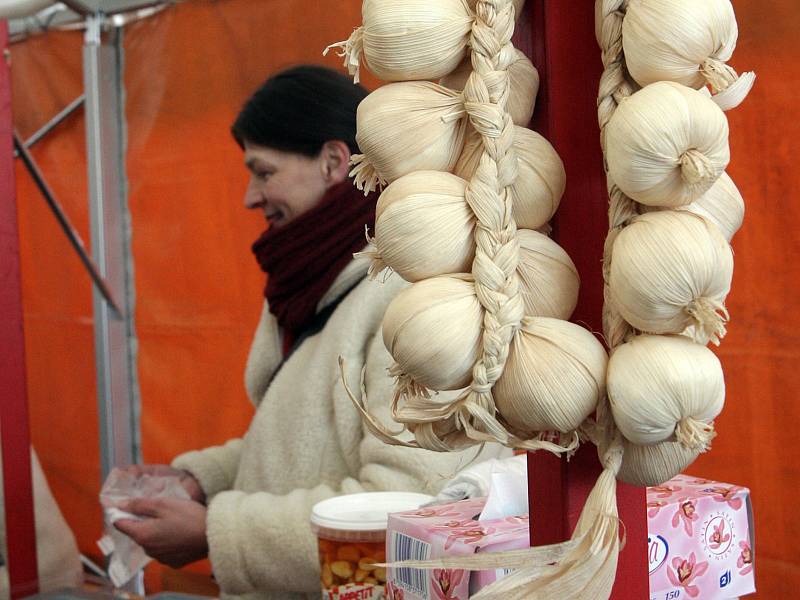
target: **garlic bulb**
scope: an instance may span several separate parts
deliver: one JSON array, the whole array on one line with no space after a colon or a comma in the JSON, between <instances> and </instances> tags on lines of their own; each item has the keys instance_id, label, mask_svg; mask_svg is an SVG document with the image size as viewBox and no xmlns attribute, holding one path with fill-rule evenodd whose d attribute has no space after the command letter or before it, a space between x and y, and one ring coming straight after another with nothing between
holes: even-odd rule
<instances>
[{"instance_id":1,"label":"garlic bulb","mask_svg":"<svg viewBox=\"0 0 800 600\"><path fill-rule=\"evenodd\" d=\"M362 101L357 110L357 142L363 154L353 156L351 173L358 188L370 193L380 184L390 183L401 176L419 170L451 171L459 157L463 146L466 119L461 94L429 82L405 82L386 85L375 90Z\"/></svg>"},{"instance_id":2,"label":"garlic bulb","mask_svg":"<svg viewBox=\"0 0 800 600\"><path fill-rule=\"evenodd\" d=\"M384 317L382 331L385 346L396 362L403 375L418 385L438 391L459 389L468 385L472 377L472 367L479 357L481 352L483 309L475 294L474 284L468 276L443 276L423 280L401 291L388 306Z\"/></svg>"},{"instance_id":3,"label":"garlic bulb","mask_svg":"<svg viewBox=\"0 0 800 600\"><path fill-rule=\"evenodd\" d=\"M469 272L475 255L474 230L477 222L464 197L467 182L451 174L432 171L418 171L400 178L385 189L377 202L374 248L361 254L373 260L369 270L373 277L388 267L411 283L439 275ZM548 237L535 231L518 229L520 291L527 315L568 319L577 304L579 276L573 262L562 248Z\"/></svg>"},{"instance_id":4,"label":"garlic bulb","mask_svg":"<svg viewBox=\"0 0 800 600\"><path fill-rule=\"evenodd\" d=\"M678 207L688 204L706 192L720 176L729 162L728 123L722 110L712 101L699 92L675 83L659 82L647 86L621 102L605 129L606 157L610 176L622 192L638 202L652 206Z\"/></svg>"},{"instance_id":5,"label":"garlic bulb","mask_svg":"<svg viewBox=\"0 0 800 600\"><path fill-rule=\"evenodd\" d=\"M361 56L372 73L386 81L400 81L437 79L453 71L466 55L469 39L474 17L464 0L402 0L362 0L362 17L363 25L355 30L348 40L329 46L325 52L337 47L347 69L358 83L360 75Z\"/></svg>"},{"instance_id":6,"label":"garlic bulb","mask_svg":"<svg viewBox=\"0 0 800 600\"><path fill-rule=\"evenodd\" d=\"M610 297L624 319L638 330L651 333L680 333L691 325L697 325L698 340L704 343L709 340L716 343L724 336L727 317L724 301L729 291L733 272L733 258L730 246L718 229L701 217L685 211L663 211L647 213L634 218L629 225L621 230L614 241L608 281Z\"/></svg>"},{"instance_id":7,"label":"garlic bulb","mask_svg":"<svg viewBox=\"0 0 800 600\"><path fill-rule=\"evenodd\" d=\"M563 163L551 144L539 134L523 127L518 126L514 128L514 149L517 155L518 169L517 178L512 186L513 216L518 226L527 229L538 229L547 223L557 210L566 185L566 177ZM468 132L462 153L453 170L455 174L465 179L470 179L477 168L483 151L483 146L479 135L470 128Z\"/></svg>"},{"instance_id":8,"label":"garlic bulb","mask_svg":"<svg viewBox=\"0 0 800 600\"><path fill-rule=\"evenodd\" d=\"M659 81L671 81L697 89L709 84L715 94L721 91L727 95L726 106L730 108L740 103L751 89L754 79L752 73L745 74L740 78L734 70L725 63L730 59L736 45L738 30L735 15L730 0L629 0L622 28L622 39L627 69L635 81L643 86Z\"/></svg>"},{"instance_id":9,"label":"garlic bulb","mask_svg":"<svg viewBox=\"0 0 800 600\"><path fill-rule=\"evenodd\" d=\"M520 278L520 292L525 308L525 314L529 316L550 317L557 319L569 319L577 305L580 280L576 267L566 251L550 238L535 231L521 229L517 231L520 248L518 271Z\"/></svg>"},{"instance_id":10,"label":"garlic bulb","mask_svg":"<svg viewBox=\"0 0 800 600\"><path fill-rule=\"evenodd\" d=\"M509 79L509 96L507 100L506 108L515 124L524 127L530 123L534 109L540 81L539 74L531 62L521 51L511 48L504 48L501 52L501 68L507 64L507 71ZM472 71L471 59L467 57L456 70L441 79L440 84L454 90L463 90Z\"/></svg>"},{"instance_id":11,"label":"garlic bulb","mask_svg":"<svg viewBox=\"0 0 800 600\"><path fill-rule=\"evenodd\" d=\"M694 202L679 208L701 216L714 223L729 242L742 225L745 211L744 200L735 184L727 174L723 173L714 185L703 195ZM660 208L646 207L642 206L645 212L653 210L665 210Z\"/></svg>"},{"instance_id":12,"label":"garlic bulb","mask_svg":"<svg viewBox=\"0 0 800 600\"><path fill-rule=\"evenodd\" d=\"M477 219L465 200L466 181L452 174L436 171L417 171L399 178L388 186L379 197L376 208L375 235L372 241L376 249L363 253L371 258L370 275L374 276L388 266L407 281L414 282L438 275L469 272L475 252L474 231Z\"/></svg>"},{"instance_id":13,"label":"garlic bulb","mask_svg":"<svg viewBox=\"0 0 800 600\"><path fill-rule=\"evenodd\" d=\"M695 343L686 337L641 335L614 349L608 365L608 395L615 423L624 436L634 444L645 445L676 439L690 450L706 450L714 436L713 421L723 409L725 393L724 377L720 361L707 347Z\"/></svg>"},{"instance_id":14,"label":"garlic bulb","mask_svg":"<svg viewBox=\"0 0 800 600\"><path fill-rule=\"evenodd\" d=\"M669 441L647 446L636 445L624 439L623 443L624 451L622 463L618 476L621 481L639 487L653 486L662 484L685 470L699 455L699 450L687 449L682 443Z\"/></svg>"},{"instance_id":15,"label":"garlic bulb","mask_svg":"<svg viewBox=\"0 0 800 600\"><path fill-rule=\"evenodd\" d=\"M569 432L575 430L595 410L598 401L605 391L607 356L602 344L586 329L566 321L548 318L526 318L511 345L507 362L503 373L495 385L493 394L496 406L503 419L516 430L515 434L529 438L540 432L551 431Z\"/></svg>"}]
</instances>

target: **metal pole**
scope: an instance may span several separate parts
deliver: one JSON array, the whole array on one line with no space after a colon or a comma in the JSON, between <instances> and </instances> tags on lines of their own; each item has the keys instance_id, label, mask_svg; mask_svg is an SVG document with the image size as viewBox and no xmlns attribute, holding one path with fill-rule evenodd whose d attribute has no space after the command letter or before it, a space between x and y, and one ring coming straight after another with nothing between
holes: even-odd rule
<instances>
[{"instance_id":1,"label":"metal pole","mask_svg":"<svg viewBox=\"0 0 800 600\"><path fill-rule=\"evenodd\" d=\"M134 298L130 238L130 217L128 209L125 163L125 139L121 29L115 27L103 34L103 14L88 16L83 55L89 186L89 205L93 256L100 272L120 305L122 318L115 318L111 307L95 287L93 295L97 384L100 425L101 468L103 479L114 466L130 464L139 461L138 424L138 383L136 375L136 340L133 319Z\"/></svg>"},{"instance_id":2,"label":"metal pole","mask_svg":"<svg viewBox=\"0 0 800 600\"><path fill-rule=\"evenodd\" d=\"M122 318L115 318L112 306L107 303L97 287L93 288L95 347L102 479L106 478L112 467L140 462L139 427L138 423L139 395L136 365L136 339L133 319L134 300L131 243L131 221L127 203L127 182L125 166L125 124L124 107L122 29L115 27L103 33L104 15L99 13L87 17L83 54L90 224L93 255L100 271L115 297L121 302ZM141 572L122 589L144 596L143 577Z\"/></svg>"},{"instance_id":3,"label":"metal pole","mask_svg":"<svg viewBox=\"0 0 800 600\"><path fill-rule=\"evenodd\" d=\"M115 318L119 319L123 318L119 305L115 300L110 290L100 274L92 258L88 255L82 240L76 229L72 225L62 207L47 184L41 172L26 147L21 141L16 131L14 135L14 146L30 174L55 216L59 224L84 265L93 281L112 308Z\"/></svg>"},{"instance_id":4,"label":"metal pole","mask_svg":"<svg viewBox=\"0 0 800 600\"><path fill-rule=\"evenodd\" d=\"M81 94L32 135L29 139L24 142L24 146L27 150L42 139L53 129L79 108L85 102L85 96ZM15 150L15 157L19 155Z\"/></svg>"}]
</instances>

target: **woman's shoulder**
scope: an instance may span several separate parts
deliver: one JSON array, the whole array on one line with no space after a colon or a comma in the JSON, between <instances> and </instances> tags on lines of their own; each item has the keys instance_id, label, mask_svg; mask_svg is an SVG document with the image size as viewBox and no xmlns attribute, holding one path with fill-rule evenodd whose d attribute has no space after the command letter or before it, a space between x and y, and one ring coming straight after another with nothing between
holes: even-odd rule
<instances>
[{"instance_id":1,"label":"woman's shoulder","mask_svg":"<svg viewBox=\"0 0 800 600\"><path fill-rule=\"evenodd\" d=\"M380 328L386 309L397 294L409 284L398 275L393 273L385 278L383 273L373 279L368 276L366 270L367 263L349 287L340 297L338 305L331 316L329 324L325 328L329 330L335 330L347 337L354 343L358 343L355 338L371 338Z\"/></svg>"},{"instance_id":2,"label":"woman's shoulder","mask_svg":"<svg viewBox=\"0 0 800 600\"><path fill-rule=\"evenodd\" d=\"M389 271L384 271L373 278L368 275L369 261L366 257L355 257L341 272L319 303L318 310L323 310L331 304L338 301L345 306L359 305L361 309L370 312L378 310L382 313L394 297L409 284L398 275Z\"/></svg>"}]
</instances>

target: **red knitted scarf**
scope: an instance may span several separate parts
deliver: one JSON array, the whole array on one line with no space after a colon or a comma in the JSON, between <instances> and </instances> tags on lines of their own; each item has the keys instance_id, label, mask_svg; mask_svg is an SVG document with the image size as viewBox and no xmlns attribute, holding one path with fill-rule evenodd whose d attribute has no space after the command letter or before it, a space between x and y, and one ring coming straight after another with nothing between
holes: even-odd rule
<instances>
[{"instance_id":1,"label":"red knitted scarf","mask_svg":"<svg viewBox=\"0 0 800 600\"><path fill-rule=\"evenodd\" d=\"M353 253L360 251L365 245L365 225L374 228L377 193L365 196L354 187L350 179L329 190L317 206L280 228L271 228L264 232L253 245L252 249L261 268L268 276L264 293L271 310L286 335L295 338L313 318L318 304L339 274L352 259Z\"/></svg>"}]
</instances>

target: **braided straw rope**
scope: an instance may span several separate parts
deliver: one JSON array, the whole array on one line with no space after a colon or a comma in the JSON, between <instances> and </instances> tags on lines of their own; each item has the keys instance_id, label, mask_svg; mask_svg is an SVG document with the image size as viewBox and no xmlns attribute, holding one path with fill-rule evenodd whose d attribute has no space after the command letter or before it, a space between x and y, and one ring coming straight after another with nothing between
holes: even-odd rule
<instances>
[{"instance_id":1,"label":"braided straw rope","mask_svg":"<svg viewBox=\"0 0 800 600\"><path fill-rule=\"evenodd\" d=\"M514 8L510 0L480 0L476 5L476 15L471 34L473 72L468 78L464 91L465 107L471 123L481 137L483 150L477 169L468 183L465 197L477 220L475 232L476 253L472 268L477 298L485 309L482 356L473 368L473 378L466 402L473 402L493 415L495 410L490 390L502 374L513 337L520 327L524 312L517 271L519 260L519 247L516 225L512 215L512 186L517 176L517 158L513 147L514 125L506 106L510 91L510 82L506 65L501 64L501 54L505 46L510 46L514 27Z\"/></svg>"},{"instance_id":2,"label":"braided straw rope","mask_svg":"<svg viewBox=\"0 0 800 600\"><path fill-rule=\"evenodd\" d=\"M514 147L514 122L506 108L511 89L507 57L516 55L511 39L515 24L515 9L510 0L479 0L475 6L475 16L470 39L472 70L464 88L464 104L471 124L481 139L482 151L477 168L467 185L465 199L478 220L474 235L476 247L472 270L477 298L484 309L481 356L473 367L472 381L466 393L444 409L445 423L415 423L413 432L421 446L433 449L454 449L476 442L500 442L506 445L529 450L546 450L557 454L575 452L579 443L578 433L564 434L541 433L533 439L524 439L510 432L507 424L498 419L491 390L503 373L512 341L521 328L525 311L517 268L519 261L519 242L513 214L512 187L517 177L518 162ZM407 405L392 412L396 420L407 423L424 411L430 418L431 397L425 394L401 394L407 398Z\"/></svg>"},{"instance_id":3,"label":"braided straw rope","mask_svg":"<svg viewBox=\"0 0 800 600\"><path fill-rule=\"evenodd\" d=\"M622 25L626 0L597 0L598 39L601 49L604 68L600 81L598 99L598 118L601 134L601 144L604 156L606 151L605 129L620 102L631 95L636 90L635 85L628 77L625 70L622 40ZM621 317L612 300L608 284L614 240L621 229L638 213L635 202L621 191L608 174L608 167L606 163L607 187L610 201L609 210L609 232L605 242L603 263L604 291L603 328L608 345L612 350L626 340L634 332L629 324Z\"/></svg>"}]
</instances>

